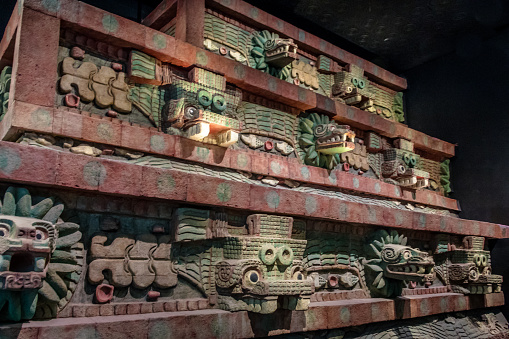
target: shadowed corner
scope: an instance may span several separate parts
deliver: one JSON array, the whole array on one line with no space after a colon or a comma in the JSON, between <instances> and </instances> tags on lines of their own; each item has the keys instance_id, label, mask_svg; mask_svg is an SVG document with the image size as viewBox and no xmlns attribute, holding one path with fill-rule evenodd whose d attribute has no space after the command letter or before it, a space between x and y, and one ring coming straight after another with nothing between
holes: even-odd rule
<instances>
[{"instance_id":1,"label":"shadowed corner","mask_svg":"<svg viewBox=\"0 0 509 339\"><path fill-rule=\"evenodd\" d=\"M251 312L248 312L248 316L250 320L252 329L255 337L262 337L292 333L296 333L304 331L306 327L307 317L308 312L294 311L279 309L271 314L263 314Z\"/></svg>"}]
</instances>

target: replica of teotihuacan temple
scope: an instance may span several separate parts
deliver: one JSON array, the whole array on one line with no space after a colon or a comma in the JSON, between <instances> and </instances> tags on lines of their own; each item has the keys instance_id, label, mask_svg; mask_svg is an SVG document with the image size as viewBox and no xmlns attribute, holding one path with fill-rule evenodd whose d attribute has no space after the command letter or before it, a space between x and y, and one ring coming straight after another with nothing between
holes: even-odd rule
<instances>
[{"instance_id":1,"label":"replica of teotihuacan temple","mask_svg":"<svg viewBox=\"0 0 509 339\"><path fill-rule=\"evenodd\" d=\"M493 275L488 240L509 237L507 226L458 218L458 201L447 197L451 189L449 163L456 146L405 126L403 99L407 80L240 0L165 0L140 24L75 0L19 0L0 43L0 338L244 338L291 335L296 338L507 338L508 323L496 307L504 304L501 275Z\"/></svg>"}]
</instances>

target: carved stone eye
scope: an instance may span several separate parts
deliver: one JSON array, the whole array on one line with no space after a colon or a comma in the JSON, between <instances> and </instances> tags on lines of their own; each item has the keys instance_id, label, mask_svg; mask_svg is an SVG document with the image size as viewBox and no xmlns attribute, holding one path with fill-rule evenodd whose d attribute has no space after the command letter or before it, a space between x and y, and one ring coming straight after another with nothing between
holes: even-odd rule
<instances>
[{"instance_id":1,"label":"carved stone eye","mask_svg":"<svg viewBox=\"0 0 509 339\"><path fill-rule=\"evenodd\" d=\"M405 164L409 165L410 161L410 155L406 153L403 156L403 160L405 163Z\"/></svg>"},{"instance_id":2,"label":"carved stone eye","mask_svg":"<svg viewBox=\"0 0 509 339\"><path fill-rule=\"evenodd\" d=\"M222 112L227 108L227 104L225 99L223 96L219 95L215 95L212 100L212 102L214 109L220 112Z\"/></svg>"},{"instance_id":3,"label":"carved stone eye","mask_svg":"<svg viewBox=\"0 0 509 339\"><path fill-rule=\"evenodd\" d=\"M260 279L260 274L257 270L251 269L252 270L248 270L244 275L244 282L248 284L246 285L249 287L254 287L254 286Z\"/></svg>"},{"instance_id":4,"label":"carved stone eye","mask_svg":"<svg viewBox=\"0 0 509 339\"><path fill-rule=\"evenodd\" d=\"M7 237L9 235L10 231L10 227L7 225L3 223L0 223L0 237Z\"/></svg>"},{"instance_id":5,"label":"carved stone eye","mask_svg":"<svg viewBox=\"0 0 509 339\"><path fill-rule=\"evenodd\" d=\"M254 283L256 283L259 279L258 273L256 272L251 272L249 276L250 281Z\"/></svg>"},{"instance_id":6,"label":"carved stone eye","mask_svg":"<svg viewBox=\"0 0 509 339\"><path fill-rule=\"evenodd\" d=\"M406 260L410 259L412 256L411 252L409 251L404 251L403 254L403 258Z\"/></svg>"},{"instance_id":7,"label":"carved stone eye","mask_svg":"<svg viewBox=\"0 0 509 339\"><path fill-rule=\"evenodd\" d=\"M189 106L185 108L184 115L186 119L195 119L199 118L199 111L196 107L192 106Z\"/></svg>"},{"instance_id":8,"label":"carved stone eye","mask_svg":"<svg viewBox=\"0 0 509 339\"><path fill-rule=\"evenodd\" d=\"M415 167L415 166L417 163L417 158L415 156L411 156L409 160L409 164L411 167Z\"/></svg>"},{"instance_id":9,"label":"carved stone eye","mask_svg":"<svg viewBox=\"0 0 509 339\"><path fill-rule=\"evenodd\" d=\"M266 265L272 265L275 263L276 257L276 251L273 245L271 244L266 244L261 247L261 248L259 252L259 256L262 262Z\"/></svg>"},{"instance_id":10,"label":"carved stone eye","mask_svg":"<svg viewBox=\"0 0 509 339\"><path fill-rule=\"evenodd\" d=\"M401 175L403 175L406 171L406 170L405 166L404 166L400 164L397 169L397 173Z\"/></svg>"},{"instance_id":11,"label":"carved stone eye","mask_svg":"<svg viewBox=\"0 0 509 339\"><path fill-rule=\"evenodd\" d=\"M298 280L304 280L304 275L300 272L296 272L293 277L293 279Z\"/></svg>"},{"instance_id":12,"label":"carved stone eye","mask_svg":"<svg viewBox=\"0 0 509 339\"><path fill-rule=\"evenodd\" d=\"M46 240L48 238L48 234L45 230L39 229L37 229L35 233L35 239L38 240Z\"/></svg>"}]
</instances>

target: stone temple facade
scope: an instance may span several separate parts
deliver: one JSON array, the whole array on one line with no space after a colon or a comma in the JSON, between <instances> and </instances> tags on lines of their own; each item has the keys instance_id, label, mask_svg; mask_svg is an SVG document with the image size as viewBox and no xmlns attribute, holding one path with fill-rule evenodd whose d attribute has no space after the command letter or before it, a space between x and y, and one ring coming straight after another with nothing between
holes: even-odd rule
<instances>
[{"instance_id":1,"label":"stone temple facade","mask_svg":"<svg viewBox=\"0 0 509 339\"><path fill-rule=\"evenodd\" d=\"M488 243L509 236L508 226L458 218L459 206L451 197L449 163L456 146L406 127L402 98L406 80L240 0L165 0L139 24L75 0L19 0L0 43L0 338L240 338L274 336L312 338L507 338L509 324L496 307L504 305L501 276L493 273Z\"/></svg>"}]
</instances>

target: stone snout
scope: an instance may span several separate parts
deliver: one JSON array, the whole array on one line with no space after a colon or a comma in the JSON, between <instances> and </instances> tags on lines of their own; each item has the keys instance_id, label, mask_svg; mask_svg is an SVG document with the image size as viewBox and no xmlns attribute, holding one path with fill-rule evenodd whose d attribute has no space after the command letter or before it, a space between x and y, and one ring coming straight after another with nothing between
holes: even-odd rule
<instances>
[{"instance_id":1,"label":"stone snout","mask_svg":"<svg viewBox=\"0 0 509 339\"><path fill-rule=\"evenodd\" d=\"M419 163L419 156L412 152L394 148L383 151L383 156L384 160L381 169L383 177L392 180L394 184L397 184L404 187L412 189L420 189L429 186L429 173L421 169L416 168Z\"/></svg>"},{"instance_id":2,"label":"stone snout","mask_svg":"<svg viewBox=\"0 0 509 339\"><path fill-rule=\"evenodd\" d=\"M338 154L350 151L355 148L355 133L351 131L349 126L345 125L336 126L332 125L328 127L329 130L329 134L317 138L316 143L316 148L317 152L327 154Z\"/></svg>"},{"instance_id":3,"label":"stone snout","mask_svg":"<svg viewBox=\"0 0 509 339\"><path fill-rule=\"evenodd\" d=\"M387 265L384 274L387 278L424 283L433 281L435 276L434 269L435 263L432 256L425 252L420 251L416 249L400 245L387 245L382 254Z\"/></svg>"},{"instance_id":4,"label":"stone snout","mask_svg":"<svg viewBox=\"0 0 509 339\"><path fill-rule=\"evenodd\" d=\"M429 186L429 173L422 170L412 168L408 168L401 176L397 178L398 183L402 186L408 187L416 189L424 188Z\"/></svg>"},{"instance_id":5,"label":"stone snout","mask_svg":"<svg viewBox=\"0 0 509 339\"><path fill-rule=\"evenodd\" d=\"M298 59L297 51L298 47L293 41L293 39L287 39L277 38L279 39L269 40L265 43L266 55L266 62L271 65L275 67L282 68L286 66L292 62Z\"/></svg>"},{"instance_id":6,"label":"stone snout","mask_svg":"<svg viewBox=\"0 0 509 339\"><path fill-rule=\"evenodd\" d=\"M184 128L185 136L190 139L206 143L213 144L223 147L228 147L238 142L239 133L231 128L229 122L227 121L232 119L211 112L199 110L199 118L188 122Z\"/></svg>"},{"instance_id":7,"label":"stone snout","mask_svg":"<svg viewBox=\"0 0 509 339\"><path fill-rule=\"evenodd\" d=\"M221 114L213 112L207 109L201 109L198 105L186 104L184 99L179 100L173 100L166 108L165 114L170 117L168 121L172 126L181 129L184 136L190 139L204 143L213 144L223 147L228 147L238 142L239 132L241 125L237 119L231 118ZM226 103L222 102L223 106L226 107Z\"/></svg>"}]
</instances>

